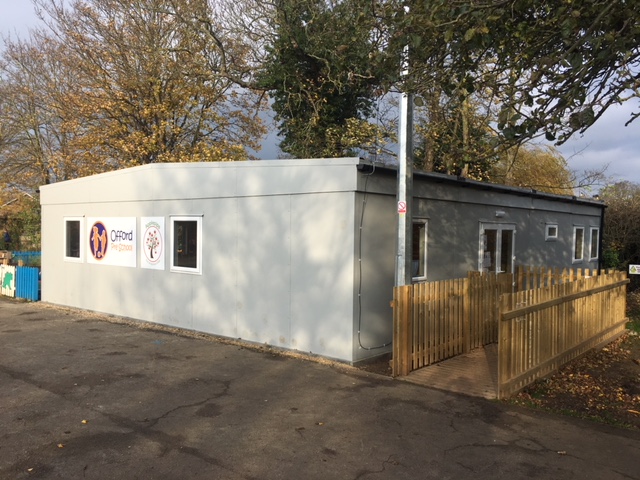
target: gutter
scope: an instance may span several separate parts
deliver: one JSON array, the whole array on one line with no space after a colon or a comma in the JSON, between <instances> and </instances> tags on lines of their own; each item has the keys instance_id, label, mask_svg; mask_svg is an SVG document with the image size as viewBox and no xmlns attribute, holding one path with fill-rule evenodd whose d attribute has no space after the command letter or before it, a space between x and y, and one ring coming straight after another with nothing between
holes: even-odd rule
<instances>
[{"instance_id":1,"label":"gutter","mask_svg":"<svg viewBox=\"0 0 640 480\"><path fill-rule=\"evenodd\" d=\"M552 200L561 202L594 206L604 209L606 206L602 201L572 196L547 193L538 191L534 189L528 189L472 180L464 177L414 170L414 177L420 177L428 179L437 183L445 183L456 184L463 188L472 188L480 190L501 192L513 195L524 196L535 198ZM382 171L386 171L397 176L397 167L388 165L375 163L361 159L357 166L358 170L362 171L367 167Z\"/></svg>"}]
</instances>

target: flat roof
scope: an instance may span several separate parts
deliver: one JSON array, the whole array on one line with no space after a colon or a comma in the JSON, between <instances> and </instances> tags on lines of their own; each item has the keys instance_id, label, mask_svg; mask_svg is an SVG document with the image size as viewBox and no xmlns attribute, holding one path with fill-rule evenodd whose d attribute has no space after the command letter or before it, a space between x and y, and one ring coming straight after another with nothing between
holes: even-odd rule
<instances>
[{"instance_id":1,"label":"flat roof","mask_svg":"<svg viewBox=\"0 0 640 480\"><path fill-rule=\"evenodd\" d=\"M349 189L349 180L342 174L332 176L334 182L330 185L311 175L309 169L327 167L348 168L354 166L361 171L371 167L393 176L397 175L397 166L375 162L355 157L342 158L255 160L235 162L197 162L148 164L55 183L41 187L45 196L40 196L43 204L57 197L56 193L64 191L66 197L72 185L79 189L79 194L84 200L103 201L113 194L105 192L101 194L92 190L96 183L104 181L118 187L120 200L138 200L148 197L149 193L158 189L157 180L180 178L180 171L187 175L184 180L191 180L196 177L209 184L206 192L198 192L199 188L190 181L189 193L201 197L208 197L217 186L221 195L227 196L263 193L271 190L276 186L273 182L282 184L276 190L281 193L289 190L299 193L303 191ZM560 202L587 205L606 209L604 202L591 198L542 192L535 189L510 186L473 180L468 178L418 170L414 170L413 177L435 183L445 183L481 191L492 191L512 195L544 199ZM159 198L184 198L185 182L175 185ZM257 172L265 172L259 188L253 186L250 192L246 192L248 186L239 185L240 179L246 176L254 179L263 175ZM274 170L287 167L298 167L302 173L286 180ZM134 195L125 193L126 187L135 188L141 191ZM231 171L235 172L235 182L231 176Z\"/></svg>"},{"instance_id":2,"label":"flat roof","mask_svg":"<svg viewBox=\"0 0 640 480\"><path fill-rule=\"evenodd\" d=\"M419 170L414 170L412 176L436 183L444 183L455 184L462 188L470 188L480 190L501 192L506 194L544 199L563 202L574 203L606 208L606 204L603 201L591 198L572 195L567 195L555 194L541 191L531 188L518 187L479 181L460 176L449 175L435 172L430 172ZM377 169L386 170L390 173L397 175L398 168L394 165L383 164L361 159L359 166L360 170L365 166L375 167Z\"/></svg>"}]
</instances>

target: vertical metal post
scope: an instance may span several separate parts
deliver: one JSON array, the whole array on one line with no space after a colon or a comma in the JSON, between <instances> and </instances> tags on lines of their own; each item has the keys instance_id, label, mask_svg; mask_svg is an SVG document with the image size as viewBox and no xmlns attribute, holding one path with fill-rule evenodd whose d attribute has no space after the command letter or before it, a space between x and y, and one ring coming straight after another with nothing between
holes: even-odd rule
<instances>
[{"instance_id":1,"label":"vertical metal post","mask_svg":"<svg viewBox=\"0 0 640 480\"><path fill-rule=\"evenodd\" d=\"M413 95L408 93L402 93L399 111L399 127L398 142L399 146L397 183L398 187L397 200L398 211L396 273L396 286L410 285L412 281L412 219L413 183ZM405 47L405 56L403 72L403 76L408 74L408 47Z\"/></svg>"}]
</instances>

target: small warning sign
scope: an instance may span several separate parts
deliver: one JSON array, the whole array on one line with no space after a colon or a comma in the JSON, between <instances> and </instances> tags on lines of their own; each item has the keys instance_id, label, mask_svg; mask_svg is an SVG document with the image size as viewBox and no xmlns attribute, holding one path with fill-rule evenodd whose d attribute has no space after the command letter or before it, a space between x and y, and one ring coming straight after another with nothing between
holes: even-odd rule
<instances>
[{"instance_id":1,"label":"small warning sign","mask_svg":"<svg viewBox=\"0 0 640 480\"><path fill-rule=\"evenodd\" d=\"M629 265L629 274L640 275L640 265Z\"/></svg>"},{"instance_id":2,"label":"small warning sign","mask_svg":"<svg viewBox=\"0 0 640 480\"><path fill-rule=\"evenodd\" d=\"M405 214L407 213L407 209L406 202L402 201L399 201L398 204L398 213L401 214Z\"/></svg>"}]
</instances>

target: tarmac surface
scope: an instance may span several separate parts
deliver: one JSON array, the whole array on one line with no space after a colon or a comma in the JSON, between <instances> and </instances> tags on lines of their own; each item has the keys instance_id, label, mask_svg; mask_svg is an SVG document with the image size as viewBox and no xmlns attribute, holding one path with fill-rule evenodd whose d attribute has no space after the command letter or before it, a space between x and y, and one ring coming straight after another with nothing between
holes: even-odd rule
<instances>
[{"instance_id":1,"label":"tarmac surface","mask_svg":"<svg viewBox=\"0 0 640 480\"><path fill-rule=\"evenodd\" d=\"M524 410L496 402L427 388L360 371L347 366L274 354L166 328L156 328L112 317L38 303L23 303L0 296L0 479L437 479L640 479L640 433L578 420Z\"/></svg>"}]
</instances>

